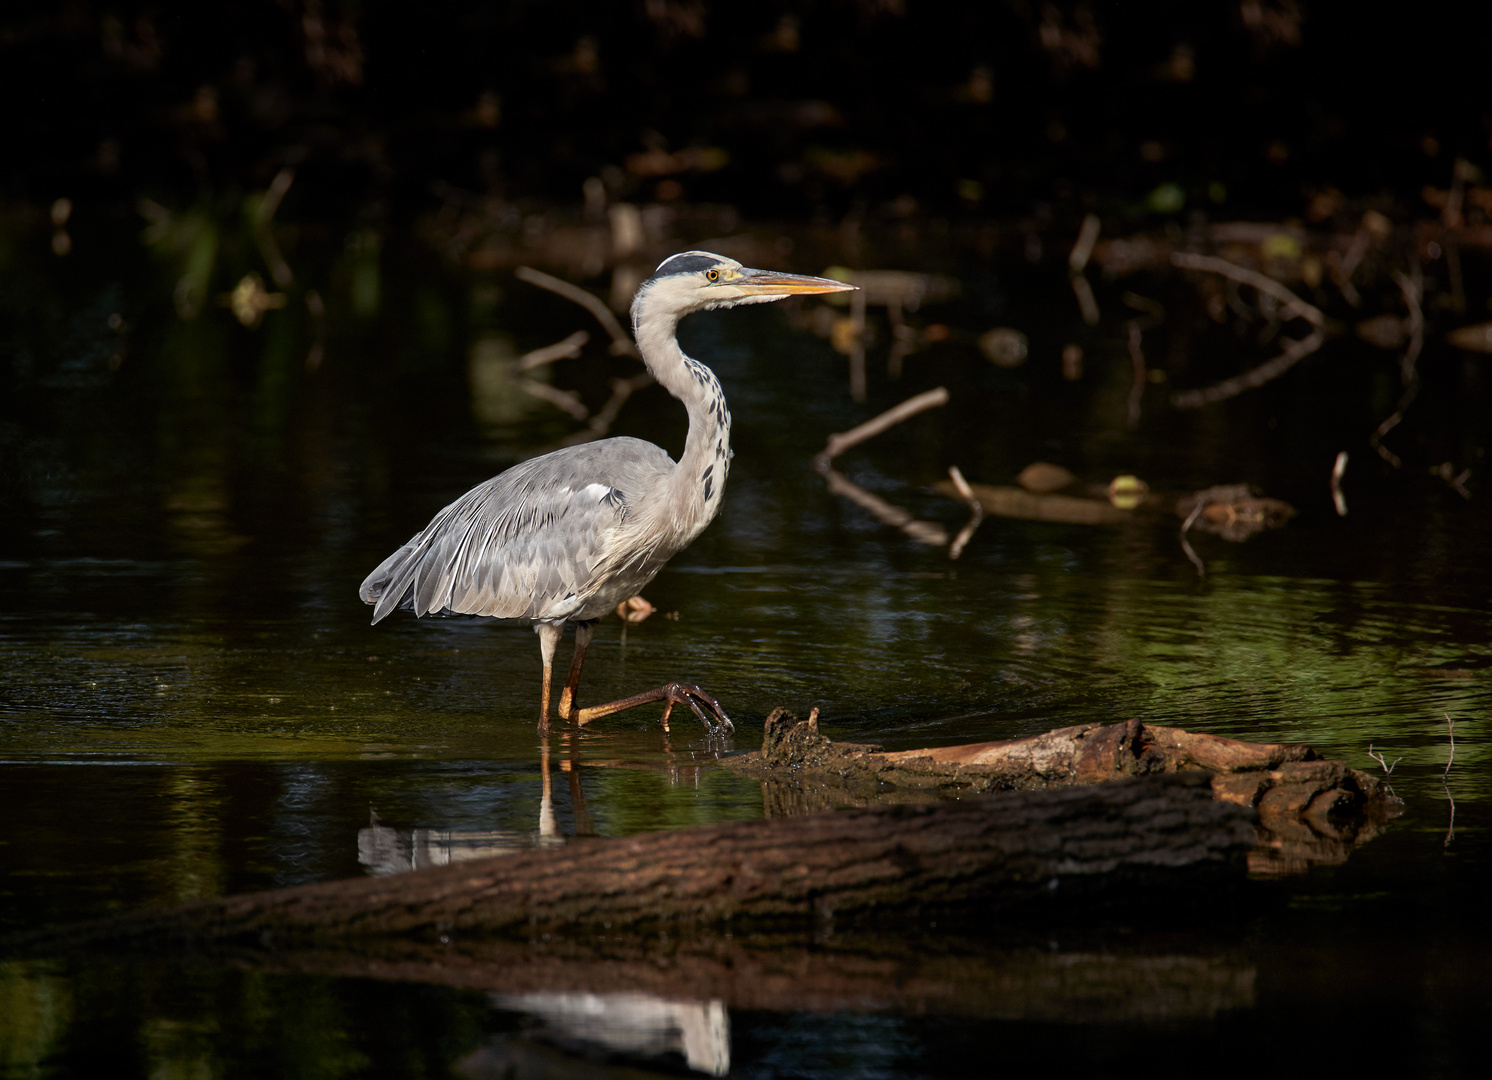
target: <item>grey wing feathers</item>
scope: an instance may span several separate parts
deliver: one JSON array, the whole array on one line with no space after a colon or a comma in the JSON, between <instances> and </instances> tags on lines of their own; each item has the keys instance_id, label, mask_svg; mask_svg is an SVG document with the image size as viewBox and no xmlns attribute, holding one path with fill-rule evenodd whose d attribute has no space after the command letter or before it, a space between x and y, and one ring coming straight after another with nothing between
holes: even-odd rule
<instances>
[{"instance_id":1,"label":"grey wing feathers","mask_svg":"<svg viewBox=\"0 0 1492 1080\"><path fill-rule=\"evenodd\" d=\"M502 618L563 619L574 613L601 584L594 573L619 537L632 495L673 465L669 457L652 444L633 439L611 439L566 449L525 462L476 487L440 511L428 526L382 563L361 585L361 599L375 606L374 624L398 608L412 608L415 614L463 614Z\"/></svg>"}]
</instances>

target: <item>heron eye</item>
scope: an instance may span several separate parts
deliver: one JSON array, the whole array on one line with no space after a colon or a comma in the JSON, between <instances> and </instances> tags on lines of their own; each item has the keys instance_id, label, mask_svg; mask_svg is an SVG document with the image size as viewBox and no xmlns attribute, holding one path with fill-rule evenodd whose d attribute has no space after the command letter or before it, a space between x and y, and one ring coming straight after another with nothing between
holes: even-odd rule
<instances>
[{"instance_id":1,"label":"heron eye","mask_svg":"<svg viewBox=\"0 0 1492 1080\"><path fill-rule=\"evenodd\" d=\"M717 282L720 277L720 272L716 269L707 270L705 275L708 281L713 282Z\"/></svg>"}]
</instances>

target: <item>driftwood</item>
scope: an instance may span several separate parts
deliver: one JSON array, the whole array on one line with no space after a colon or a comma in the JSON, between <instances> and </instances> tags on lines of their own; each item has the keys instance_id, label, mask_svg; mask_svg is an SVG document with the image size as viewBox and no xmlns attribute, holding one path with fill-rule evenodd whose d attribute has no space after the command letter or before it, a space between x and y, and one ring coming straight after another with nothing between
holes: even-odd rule
<instances>
[{"instance_id":1,"label":"driftwood","mask_svg":"<svg viewBox=\"0 0 1492 1080\"><path fill-rule=\"evenodd\" d=\"M1305 744L1258 744L1129 720L1118 724L1073 726L1022 739L886 753L879 746L832 743L819 731L815 715L801 722L780 708L767 719L762 751L726 760L726 765L768 781L767 813L782 815L818 811L829 807L997 791L1028 791L1097 784L1119 779L1194 771L1207 777L1215 798L1257 813L1257 841L1249 858L1250 870L1260 873L1293 873L1315 864L1344 862L1352 847L1379 834L1402 805L1381 778L1320 757Z\"/></svg>"},{"instance_id":2,"label":"driftwood","mask_svg":"<svg viewBox=\"0 0 1492 1080\"><path fill-rule=\"evenodd\" d=\"M552 848L380 878L341 881L207 901L103 921L9 947L39 948L171 941L287 944L398 935L437 940L493 935L521 938L716 929L822 937L844 927L891 926L904 930L920 918L950 920L1037 904L1043 911L1067 902L1190 884L1208 888L1242 877L1244 853L1254 838L1246 810L1214 801L1204 779L1175 775L1079 789L1006 794L919 806L891 805L794 818L718 825L607 840L583 839Z\"/></svg>"}]
</instances>

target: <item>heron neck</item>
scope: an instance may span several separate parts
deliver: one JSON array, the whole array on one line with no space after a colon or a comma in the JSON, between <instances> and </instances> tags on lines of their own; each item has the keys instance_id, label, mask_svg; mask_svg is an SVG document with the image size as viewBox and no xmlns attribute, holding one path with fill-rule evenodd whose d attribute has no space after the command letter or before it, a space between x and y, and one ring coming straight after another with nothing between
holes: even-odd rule
<instances>
[{"instance_id":1,"label":"heron neck","mask_svg":"<svg viewBox=\"0 0 1492 1080\"><path fill-rule=\"evenodd\" d=\"M689 427L684 450L675 471L677 482L698 491L709 517L717 510L728 467L730 454L729 440L731 421L720 382L708 367L684 354L676 339L677 317L660 316L634 326L638 346L647 368L666 390L685 405L689 418Z\"/></svg>"}]
</instances>

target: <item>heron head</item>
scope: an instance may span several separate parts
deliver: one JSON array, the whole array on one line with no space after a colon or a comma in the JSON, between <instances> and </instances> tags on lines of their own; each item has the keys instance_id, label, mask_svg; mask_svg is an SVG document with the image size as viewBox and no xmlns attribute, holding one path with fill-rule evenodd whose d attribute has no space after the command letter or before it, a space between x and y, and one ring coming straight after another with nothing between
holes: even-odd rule
<instances>
[{"instance_id":1,"label":"heron head","mask_svg":"<svg viewBox=\"0 0 1492 1080\"><path fill-rule=\"evenodd\" d=\"M690 251L673 255L664 260L640 288L632 306L633 322L639 322L651 315L670 314L678 318L693 311L751 303L772 302L789 296L855 290L857 286L825 278L752 269L733 259L709 252Z\"/></svg>"}]
</instances>

